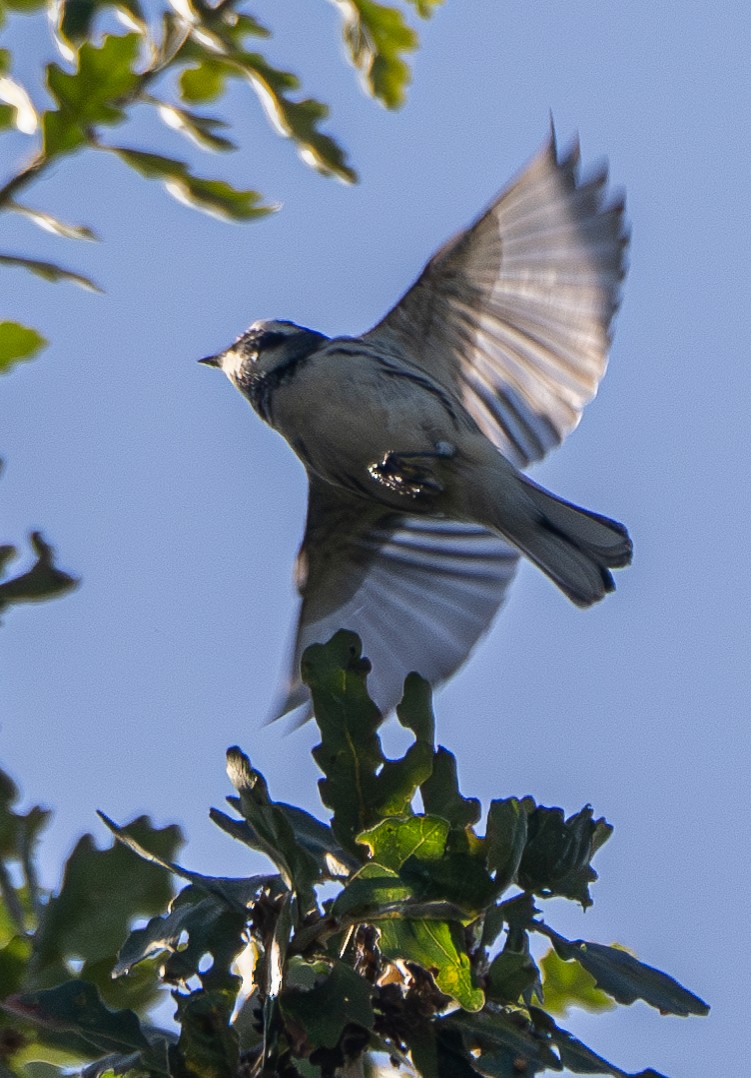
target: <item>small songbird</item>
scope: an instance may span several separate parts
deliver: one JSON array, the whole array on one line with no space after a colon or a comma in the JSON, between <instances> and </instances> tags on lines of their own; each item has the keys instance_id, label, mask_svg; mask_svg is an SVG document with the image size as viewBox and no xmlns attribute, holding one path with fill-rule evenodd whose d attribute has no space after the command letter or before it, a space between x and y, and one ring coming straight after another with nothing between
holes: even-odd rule
<instances>
[{"instance_id":1,"label":"small songbird","mask_svg":"<svg viewBox=\"0 0 751 1078\"><path fill-rule=\"evenodd\" d=\"M299 672L301 654L311 642L325 642L340 627L357 631L373 667L368 688L384 713L399 702L406 674L415 670L434 685L448 678L465 659L502 604L521 554L532 560L577 606L590 606L615 587L609 570L628 565L633 547L623 524L564 501L534 483L517 470L543 457L574 428L606 369L611 321L618 305L627 245L623 199L606 195L607 170L580 177L578 144L559 158L552 131L547 144L487 210L433 256L416 282L383 320L361 337L330 337L287 321L257 321L225 351L200 361L222 369L264 420L291 444L310 478L307 524L295 571L301 602L289 676L275 712L278 716L304 705L303 719L310 716L310 699Z\"/></svg>"}]
</instances>

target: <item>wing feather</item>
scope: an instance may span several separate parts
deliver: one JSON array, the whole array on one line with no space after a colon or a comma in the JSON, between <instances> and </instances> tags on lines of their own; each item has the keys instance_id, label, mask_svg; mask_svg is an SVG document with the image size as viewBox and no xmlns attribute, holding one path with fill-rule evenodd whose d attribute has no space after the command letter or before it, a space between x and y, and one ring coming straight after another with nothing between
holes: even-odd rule
<instances>
[{"instance_id":1,"label":"wing feather","mask_svg":"<svg viewBox=\"0 0 751 1078\"><path fill-rule=\"evenodd\" d=\"M364 336L369 345L399 356L405 364L420 367L458 394L485 434L518 467L540 459L577 425L584 407L594 395L607 364L611 322L619 302L627 242L623 199L607 195L607 171L603 168L586 179L580 178L578 143L559 159L552 133L549 142L475 223L444 246L429 262L420 278L383 320Z\"/></svg>"}]
</instances>

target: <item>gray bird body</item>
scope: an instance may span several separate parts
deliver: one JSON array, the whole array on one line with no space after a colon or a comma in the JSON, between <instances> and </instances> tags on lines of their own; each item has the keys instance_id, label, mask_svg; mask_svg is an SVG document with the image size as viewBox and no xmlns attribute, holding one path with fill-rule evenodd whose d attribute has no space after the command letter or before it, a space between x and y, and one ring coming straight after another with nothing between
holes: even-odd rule
<instances>
[{"instance_id":1,"label":"gray bird body","mask_svg":"<svg viewBox=\"0 0 751 1078\"><path fill-rule=\"evenodd\" d=\"M567 503L532 483L518 468L540 457L574 427L606 366L610 321L617 306L626 241L622 201L605 202L605 172L581 183L578 176L578 147L559 162L553 140L474 225L436 254L414 286L378 326L360 338L333 338L281 321L257 321L228 350L205 361L222 368L262 417L289 442L306 467L310 482L308 521L296 573L302 600L291 673L277 711L283 713L308 701L298 673L303 648L343 627L358 631L374 664L374 699L387 711L398 701L404 676L413 668L437 684L462 662L502 602L522 551L577 605L588 606L614 588L610 569L629 564L632 545L622 524Z\"/></svg>"}]
</instances>

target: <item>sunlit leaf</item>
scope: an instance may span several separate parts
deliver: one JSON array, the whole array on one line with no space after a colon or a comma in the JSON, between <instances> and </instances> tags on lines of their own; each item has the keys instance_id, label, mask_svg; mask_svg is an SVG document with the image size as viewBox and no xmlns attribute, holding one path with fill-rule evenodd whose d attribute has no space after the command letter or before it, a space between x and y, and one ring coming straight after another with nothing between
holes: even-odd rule
<instances>
[{"instance_id":1,"label":"sunlit leaf","mask_svg":"<svg viewBox=\"0 0 751 1078\"><path fill-rule=\"evenodd\" d=\"M91 229L85 226L72 225L62 221L50 214L24 205L16 202L10 202L8 208L24 216L46 231L64 238L88 240L99 240L97 234Z\"/></svg>"},{"instance_id":2,"label":"sunlit leaf","mask_svg":"<svg viewBox=\"0 0 751 1078\"><path fill-rule=\"evenodd\" d=\"M137 87L141 76L135 68L142 43L142 36L137 33L122 35L106 35L99 46L86 41L77 53L77 70L70 74L55 63L47 66L47 86L58 108L43 115L42 120L44 149L48 156L70 152L89 140L88 128L100 124L115 124L124 118L124 105L127 95Z\"/></svg>"},{"instance_id":3,"label":"sunlit leaf","mask_svg":"<svg viewBox=\"0 0 751 1078\"><path fill-rule=\"evenodd\" d=\"M689 1014L706 1015L709 1011L708 1005L670 976L639 961L623 949L582 940L569 941L545 925L541 925L536 928L550 939L559 957L565 960L574 959L594 978L597 986L620 1003L629 1005L639 998L662 1012L684 1016Z\"/></svg>"},{"instance_id":4,"label":"sunlit leaf","mask_svg":"<svg viewBox=\"0 0 751 1078\"><path fill-rule=\"evenodd\" d=\"M406 89L411 77L409 68L403 57L417 48L418 41L416 32L408 26L401 11L397 8L376 3L372 0L339 0L337 5L343 17L343 37L351 61L361 74L367 90L389 108L399 107L404 102Z\"/></svg>"},{"instance_id":5,"label":"sunlit leaf","mask_svg":"<svg viewBox=\"0 0 751 1078\"><path fill-rule=\"evenodd\" d=\"M8 121L4 126L14 126L23 133L30 135L36 131L38 124L38 115L26 90L20 83L6 75L0 75L0 99L10 110L10 114L6 111L4 115Z\"/></svg>"},{"instance_id":6,"label":"sunlit leaf","mask_svg":"<svg viewBox=\"0 0 751 1078\"><path fill-rule=\"evenodd\" d=\"M553 1014L563 1015L574 1005L593 1012L598 1012L611 1009L616 1005L610 996L596 986L595 978L583 968L577 960L564 961L560 956L552 949L539 961L543 975L542 988L543 986L545 1010Z\"/></svg>"},{"instance_id":7,"label":"sunlit leaf","mask_svg":"<svg viewBox=\"0 0 751 1078\"><path fill-rule=\"evenodd\" d=\"M379 945L384 955L394 960L400 959L415 962L432 974L440 990L460 1003L465 1010L472 1012L480 1010L484 1003L484 992L473 985L470 962L465 950L456 943L457 930L446 922L401 919L381 922L379 926L381 934Z\"/></svg>"},{"instance_id":8,"label":"sunlit leaf","mask_svg":"<svg viewBox=\"0 0 751 1078\"><path fill-rule=\"evenodd\" d=\"M53 282L65 281L77 284L89 290L101 293L102 289L85 275L67 269L55 263L18 256L0 254L0 265L24 268L30 272L47 280Z\"/></svg>"},{"instance_id":9,"label":"sunlit leaf","mask_svg":"<svg viewBox=\"0 0 751 1078\"><path fill-rule=\"evenodd\" d=\"M232 140L217 132L229 128L228 124L217 118L203 116L191 111L163 102L157 102L157 112L166 125L184 135L201 148L214 151L226 151L236 149L236 145Z\"/></svg>"},{"instance_id":10,"label":"sunlit leaf","mask_svg":"<svg viewBox=\"0 0 751 1078\"><path fill-rule=\"evenodd\" d=\"M440 858L444 852L449 829L448 822L439 818L424 816L410 816L401 818L393 817L387 818L358 836L358 841L368 846L375 861L397 871L410 856L415 856L419 859L432 862Z\"/></svg>"},{"instance_id":11,"label":"sunlit leaf","mask_svg":"<svg viewBox=\"0 0 751 1078\"><path fill-rule=\"evenodd\" d=\"M236 189L224 181L203 179L192 175L184 162L156 154L123 147L107 147L129 166L147 178L154 178L163 182L169 193L184 203L227 220L247 220L264 216L274 211L278 207L260 204L261 196L257 191Z\"/></svg>"},{"instance_id":12,"label":"sunlit leaf","mask_svg":"<svg viewBox=\"0 0 751 1078\"><path fill-rule=\"evenodd\" d=\"M15 322L5 321L0 323L0 373L7 373L16 362L33 358L47 343L46 339L34 329Z\"/></svg>"}]
</instances>

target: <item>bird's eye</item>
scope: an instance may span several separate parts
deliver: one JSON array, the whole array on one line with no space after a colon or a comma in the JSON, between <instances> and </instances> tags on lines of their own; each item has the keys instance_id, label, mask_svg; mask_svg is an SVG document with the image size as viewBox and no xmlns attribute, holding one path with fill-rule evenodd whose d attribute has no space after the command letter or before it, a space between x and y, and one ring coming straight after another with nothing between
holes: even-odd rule
<instances>
[{"instance_id":1,"label":"bird's eye","mask_svg":"<svg viewBox=\"0 0 751 1078\"><path fill-rule=\"evenodd\" d=\"M278 331L269 330L261 333L256 339L256 348L257 352L273 347L281 343L285 338L285 334Z\"/></svg>"}]
</instances>

